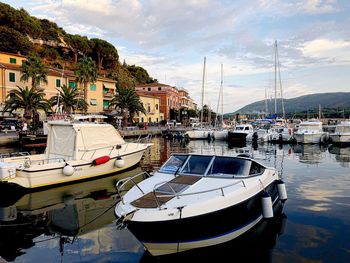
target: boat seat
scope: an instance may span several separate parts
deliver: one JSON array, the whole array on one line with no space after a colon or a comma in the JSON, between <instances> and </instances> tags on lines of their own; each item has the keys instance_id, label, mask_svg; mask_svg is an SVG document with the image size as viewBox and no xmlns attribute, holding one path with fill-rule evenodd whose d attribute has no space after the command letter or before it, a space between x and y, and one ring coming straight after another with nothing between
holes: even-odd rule
<instances>
[{"instance_id":1,"label":"boat seat","mask_svg":"<svg viewBox=\"0 0 350 263\"><path fill-rule=\"evenodd\" d=\"M133 201L131 204L136 207L141 208L157 208L158 206L157 199L160 206L164 204L169 201L175 197L174 195L183 191L191 185L192 185L202 178L198 176L179 175L167 183L164 184L155 189L155 193L151 192ZM158 196L156 200L155 194Z\"/></svg>"}]
</instances>

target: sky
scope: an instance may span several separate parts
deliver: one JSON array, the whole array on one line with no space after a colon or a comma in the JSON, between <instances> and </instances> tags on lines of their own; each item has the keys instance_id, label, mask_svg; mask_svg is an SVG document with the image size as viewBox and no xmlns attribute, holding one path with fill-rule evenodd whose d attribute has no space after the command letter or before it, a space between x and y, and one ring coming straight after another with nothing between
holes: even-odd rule
<instances>
[{"instance_id":1,"label":"sky","mask_svg":"<svg viewBox=\"0 0 350 263\"><path fill-rule=\"evenodd\" d=\"M277 78L277 97L281 96L281 85L284 99L313 93L334 92L350 92L350 0L344 0L182 0L34 0L28 1L0 0L16 8L24 8L33 16L54 21L68 33L100 38L109 41L117 48L122 63L125 59L127 64L142 66L147 70L150 76L162 83L186 89L200 108L203 81L204 57L206 57L204 89L204 103L210 106L214 111L218 111L219 92L221 81L221 63L223 67L223 108L225 113L233 112L250 103L275 96L275 61L274 42L278 42L278 54L281 78Z\"/></svg>"}]
</instances>

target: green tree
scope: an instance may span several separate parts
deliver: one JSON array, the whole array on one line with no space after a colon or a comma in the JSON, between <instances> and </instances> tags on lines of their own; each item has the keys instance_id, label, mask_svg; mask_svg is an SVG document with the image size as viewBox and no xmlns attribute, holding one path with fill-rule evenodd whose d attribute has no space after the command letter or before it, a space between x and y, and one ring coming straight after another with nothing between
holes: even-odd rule
<instances>
[{"instance_id":1,"label":"green tree","mask_svg":"<svg viewBox=\"0 0 350 263\"><path fill-rule=\"evenodd\" d=\"M75 73L76 77L76 81L83 84L84 99L86 102L87 96L87 84L90 83L94 83L97 79L97 71L95 62L89 57L84 56L84 57L79 59Z\"/></svg>"},{"instance_id":2,"label":"green tree","mask_svg":"<svg viewBox=\"0 0 350 263\"><path fill-rule=\"evenodd\" d=\"M24 82L29 81L30 78L32 87L36 89L40 84L41 82L48 83L47 79L48 71L47 69L39 57L32 53L30 53L25 61L24 60L21 66L20 65L20 69L21 75L20 80Z\"/></svg>"},{"instance_id":3,"label":"green tree","mask_svg":"<svg viewBox=\"0 0 350 263\"><path fill-rule=\"evenodd\" d=\"M141 112L145 114L146 114L146 111L139 97L136 93L135 89L131 87L127 88L122 88L118 83L116 86L116 91L115 95L111 101L110 103L110 107L114 107L115 109L119 110L122 115L123 119L123 125L126 126L129 118L131 124L136 113Z\"/></svg>"},{"instance_id":4,"label":"green tree","mask_svg":"<svg viewBox=\"0 0 350 263\"><path fill-rule=\"evenodd\" d=\"M27 54L33 49L33 45L32 44L28 39L28 38L24 36L17 31L13 29L9 28L5 26L0 26L0 50L3 51L11 53L15 53L19 52L23 54Z\"/></svg>"},{"instance_id":5,"label":"green tree","mask_svg":"<svg viewBox=\"0 0 350 263\"><path fill-rule=\"evenodd\" d=\"M147 71L143 68L139 66L131 65L130 66L126 66L126 68L128 71L133 77L138 84L144 84L153 83L157 82L157 80L150 77Z\"/></svg>"},{"instance_id":6,"label":"green tree","mask_svg":"<svg viewBox=\"0 0 350 263\"><path fill-rule=\"evenodd\" d=\"M114 60L118 61L119 57L118 53L115 47L107 41L96 38L93 38L89 41L91 41L93 49L93 53L96 55L98 70L102 69L103 63L108 57L109 59L110 60Z\"/></svg>"},{"instance_id":7,"label":"green tree","mask_svg":"<svg viewBox=\"0 0 350 263\"><path fill-rule=\"evenodd\" d=\"M43 91L39 91L33 87L31 88L26 87L24 88L16 86L19 89L11 90L7 97L3 111L5 112L7 111L11 113L18 109L23 109L24 113L23 117L28 120L32 120L37 113L39 109L44 110L46 114L51 109L50 104L45 98L44 100L45 94ZM35 124L34 122L34 126L36 126Z\"/></svg>"},{"instance_id":8,"label":"green tree","mask_svg":"<svg viewBox=\"0 0 350 263\"><path fill-rule=\"evenodd\" d=\"M52 107L56 106L58 107L62 106L63 113L64 112L69 114L73 111L80 109L84 111L84 112L87 111L88 105L85 100L80 97L80 93L77 88L74 88L64 85L59 89L58 88L59 94L50 98L50 103Z\"/></svg>"},{"instance_id":9,"label":"green tree","mask_svg":"<svg viewBox=\"0 0 350 263\"><path fill-rule=\"evenodd\" d=\"M65 36L65 40L70 47L71 47L74 54L74 62L77 63L78 61L78 55L81 54L86 55L92 52L90 51L92 51L90 43L87 37L85 36L76 35L66 34Z\"/></svg>"}]
</instances>

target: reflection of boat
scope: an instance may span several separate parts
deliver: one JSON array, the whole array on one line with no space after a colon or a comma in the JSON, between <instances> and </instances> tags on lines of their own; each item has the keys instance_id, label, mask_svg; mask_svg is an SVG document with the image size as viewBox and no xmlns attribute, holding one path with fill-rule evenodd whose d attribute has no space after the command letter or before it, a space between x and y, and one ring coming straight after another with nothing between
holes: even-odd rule
<instances>
[{"instance_id":1,"label":"reflection of boat","mask_svg":"<svg viewBox=\"0 0 350 263\"><path fill-rule=\"evenodd\" d=\"M341 166L345 167L349 167L350 165L350 147L343 146L337 145L331 145L328 149L328 150L330 153L335 155L335 158L337 162L341 163Z\"/></svg>"},{"instance_id":2,"label":"reflection of boat","mask_svg":"<svg viewBox=\"0 0 350 263\"><path fill-rule=\"evenodd\" d=\"M326 142L328 138L328 133L327 133L322 130L322 122L316 121L304 121L299 124L299 126L298 130L294 133L294 137L295 139L298 143L311 144L317 144Z\"/></svg>"},{"instance_id":3,"label":"reflection of boat","mask_svg":"<svg viewBox=\"0 0 350 263\"><path fill-rule=\"evenodd\" d=\"M295 153L299 155L299 161L303 163L307 163L312 164L320 163L323 157L322 153L326 151L327 148L317 144L297 144L292 146L294 153Z\"/></svg>"},{"instance_id":4,"label":"reflection of boat","mask_svg":"<svg viewBox=\"0 0 350 263\"><path fill-rule=\"evenodd\" d=\"M234 262L271 262L271 255L272 251L276 245L278 238L284 234L285 227L288 222L287 216L282 212L277 209L275 210L276 216L271 220L264 220L253 228L241 236L233 240L213 246L199 248L175 254L165 255L158 257L153 257L147 250L143 255L140 262L144 263L159 262L227 262L229 259L234 257Z\"/></svg>"},{"instance_id":5,"label":"reflection of boat","mask_svg":"<svg viewBox=\"0 0 350 263\"><path fill-rule=\"evenodd\" d=\"M294 139L293 134L293 130L292 128L288 128L284 126L278 125L274 126L270 129L270 134L268 140L268 141L273 142L286 142L288 143L293 141Z\"/></svg>"},{"instance_id":6,"label":"reflection of boat","mask_svg":"<svg viewBox=\"0 0 350 263\"><path fill-rule=\"evenodd\" d=\"M77 236L81 236L110 223L115 219L113 212L114 204L119 200L116 192L115 183L120 179L137 174L141 172L141 168L137 168L128 172L77 184L52 188L47 190L29 193L10 203L10 200L1 200L0 209L0 256L8 260L14 260L18 256L24 253L23 249L35 246L35 239L43 234L51 239L55 238L59 239L62 246L69 241L73 241Z\"/></svg>"},{"instance_id":7,"label":"reflection of boat","mask_svg":"<svg viewBox=\"0 0 350 263\"><path fill-rule=\"evenodd\" d=\"M52 186L58 184L67 183L122 171L131 167L139 163L142 156L149 144L135 143L126 143L115 128L109 124L89 123L87 122L79 123L67 121L54 121L48 123L49 132L46 151L42 154L3 158L0 163L0 179L3 186L20 186L29 189Z\"/></svg>"},{"instance_id":8,"label":"reflection of boat","mask_svg":"<svg viewBox=\"0 0 350 263\"><path fill-rule=\"evenodd\" d=\"M175 253L195 248L222 243L236 238L256 225L264 218L273 217L272 207L287 199L284 183L280 180L276 169L267 167L249 158L206 155L179 154L171 156L167 162L151 177L137 184L126 193L116 207L115 212L120 221L126 223L128 228L144 245L152 255L159 255ZM123 186L135 178L130 178L117 187L119 191L123 190Z\"/></svg>"},{"instance_id":9,"label":"reflection of boat","mask_svg":"<svg viewBox=\"0 0 350 263\"><path fill-rule=\"evenodd\" d=\"M336 127L334 133L330 133L329 137L330 137L331 142L335 144L350 144L350 122L341 122L340 124L336 125Z\"/></svg>"}]
</instances>

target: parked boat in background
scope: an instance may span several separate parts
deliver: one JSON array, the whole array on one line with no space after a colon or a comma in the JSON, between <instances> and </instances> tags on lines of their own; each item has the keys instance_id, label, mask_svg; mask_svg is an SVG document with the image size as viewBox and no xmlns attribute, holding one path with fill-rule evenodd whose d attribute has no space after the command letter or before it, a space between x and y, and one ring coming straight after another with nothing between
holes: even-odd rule
<instances>
[{"instance_id":1,"label":"parked boat in background","mask_svg":"<svg viewBox=\"0 0 350 263\"><path fill-rule=\"evenodd\" d=\"M328 139L328 133L323 131L322 126L322 122L318 121L304 121L299 124L298 130L294 133L294 137L297 143L306 143L304 144L311 143L316 143L314 144L321 143L325 143Z\"/></svg>"},{"instance_id":2,"label":"parked boat in background","mask_svg":"<svg viewBox=\"0 0 350 263\"><path fill-rule=\"evenodd\" d=\"M1 158L0 167L0 187L9 187L18 186L29 189L34 189L82 180L89 179L99 176L120 172L134 166L139 163L143 154L150 145L147 143L129 143L125 142L118 132L112 125L99 123L66 121L53 121L48 123L48 133L47 146L44 154L28 155L24 155L16 157L5 157Z\"/></svg>"},{"instance_id":3,"label":"parked boat in background","mask_svg":"<svg viewBox=\"0 0 350 263\"><path fill-rule=\"evenodd\" d=\"M186 154L177 154L170 157L166 163L152 176L134 185L121 199L114 210L120 224L126 224L127 227L153 256L175 253L195 248L214 245L229 241L243 234L256 225L264 218L273 218L273 205L282 204L287 199L287 195L284 183L280 180L276 169L264 166L253 159L242 157ZM129 185L136 177L119 181L117 187L119 193L123 192L125 186Z\"/></svg>"},{"instance_id":4,"label":"parked boat in background","mask_svg":"<svg viewBox=\"0 0 350 263\"><path fill-rule=\"evenodd\" d=\"M269 135L268 141L274 143L289 143L294 141L294 132L292 128L289 128L285 126L281 126L277 125L270 128Z\"/></svg>"},{"instance_id":5,"label":"parked boat in background","mask_svg":"<svg viewBox=\"0 0 350 263\"><path fill-rule=\"evenodd\" d=\"M350 121L347 121L343 122L339 123L341 124L337 124L335 129L334 133L330 133L329 136L331 143L338 144L350 144Z\"/></svg>"},{"instance_id":6,"label":"parked boat in background","mask_svg":"<svg viewBox=\"0 0 350 263\"><path fill-rule=\"evenodd\" d=\"M227 140L228 138L228 142L233 143L239 143L246 142L246 138L248 135L252 136L254 132L253 126L249 124L239 124L241 125L237 125L234 130L229 130Z\"/></svg>"}]
</instances>

